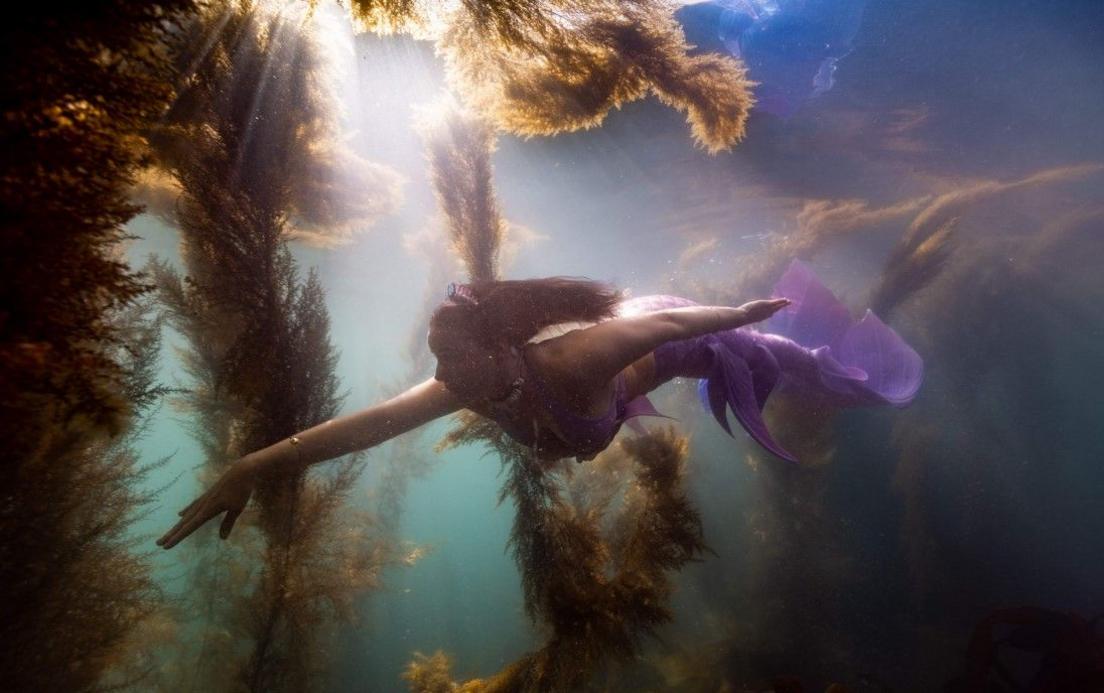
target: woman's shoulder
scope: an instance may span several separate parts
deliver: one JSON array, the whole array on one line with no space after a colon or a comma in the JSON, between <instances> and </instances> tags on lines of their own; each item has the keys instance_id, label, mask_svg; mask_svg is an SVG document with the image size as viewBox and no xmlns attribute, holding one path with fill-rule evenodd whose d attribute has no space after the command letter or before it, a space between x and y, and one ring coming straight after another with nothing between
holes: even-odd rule
<instances>
[{"instance_id":1,"label":"woman's shoulder","mask_svg":"<svg viewBox=\"0 0 1104 693\"><path fill-rule=\"evenodd\" d=\"M523 349L527 369L534 371L543 382L572 382L574 374L578 372L579 348L579 338L584 331L600 323L592 321L570 321L550 325L544 328L525 344Z\"/></svg>"},{"instance_id":2,"label":"woman's shoulder","mask_svg":"<svg viewBox=\"0 0 1104 693\"><path fill-rule=\"evenodd\" d=\"M677 296L658 294L627 298L617 305L617 317L629 317L668 309L698 305L695 301Z\"/></svg>"},{"instance_id":3,"label":"woman's shoulder","mask_svg":"<svg viewBox=\"0 0 1104 693\"><path fill-rule=\"evenodd\" d=\"M527 344L536 344L545 342L559 338L571 332L588 328L599 323L592 321L569 321L546 326L541 329L538 333L528 340Z\"/></svg>"},{"instance_id":4,"label":"woman's shoulder","mask_svg":"<svg viewBox=\"0 0 1104 693\"><path fill-rule=\"evenodd\" d=\"M533 344L549 342L574 332L585 330L608 320L615 320L663 310L669 308L697 305L694 301L676 296L656 294L627 298L618 304L613 315L601 321L567 321L546 326L528 340L528 344Z\"/></svg>"}]
</instances>

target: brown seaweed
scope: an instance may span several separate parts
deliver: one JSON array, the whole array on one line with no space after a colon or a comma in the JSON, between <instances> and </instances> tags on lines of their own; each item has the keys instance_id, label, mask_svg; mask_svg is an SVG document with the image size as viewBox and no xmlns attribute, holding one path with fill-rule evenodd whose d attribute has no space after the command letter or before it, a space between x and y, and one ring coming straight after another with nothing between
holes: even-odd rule
<instances>
[{"instance_id":1,"label":"brown seaweed","mask_svg":"<svg viewBox=\"0 0 1104 693\"><path fill-rule=\"evenodd\" d=\"M167 464L167 457L148 464L140 461L136 448L149 419L166 390L154 380L160 349L161 322L151 317L149 301L142 301L120 314L113 323L121 344L104 355L119 367L122 378L119 395L130 401L133 421L124 432L112 438L71 427L57 426L39 437L37 453L25 459L0 519L0 583L5 587L1 631L7 644L0 659L0 672L13 691L34 688L90 690L108 681L147 681L152 665L133 644L132 638L145 621L172 622L168 604L153 579L148 551L143 551L132 527L156 498L156 491L142 489L150 474Z\"/></svg>"},{"instance_id":2,"label":"brown seaweed","mask_svg":"<svg viewBox=\"0 0 1104 693\"><path fill-rule=\"evenodd\" d=\"M195 11L193 1L157 3L111 1L89 8L25 6L11 16L0 31L9 60L0 79L4 101L2 171L0 183L0 418L6 453L0 472L0 601L0 678L10 690L89 690L109 682L146 680L150 664L127 648L144 622L165 621L164 601L151 576L148 558L129 533L153 497L140 489L145 477L165 461L143 464L134 449L145 422L164 392L151 378L159 352L160 326L141 297L149 288L144 277L121 261L125 225L139 210L126 196L146 152L141 134L165 110L172 96L171 25Z\"/></svg>"},{"instance_id":3,"label":"brown seaweed","mask_svg":"<svg viewBox=\"0 0 1104 693\"><path fill-rule=\"evenodd\" d=\"M438 201L445 218L453 251L467 268L470 281L492 280L498 277L497 257L506 233L506 224L500 213L494 190L491 159L494 149L494 134L484 120L446 103L443 114L434 121L425 121L422 129L427 148L431 178Z\"/></svg>"},{"instance_id":4,"label":"brown seaweed","mask_svg":"<svg viewBox=\"0 0 1104 693\"><path fill-rule=\"evenodd\" d=\"M333 417L341 403L322 287L314 271L303 278L286 245L291 216L299 207L293 181L302 176L319 139L326 136L325 104L311 82L318 65L314 47L292 17L262 13L248 2L215 8L190 30L201 52L187 60L192 66L181 95L153 140L159 144L159 161L181 185L174 222L181 233L185 278L163 263L155 273L168 317L189 343L182 359L195 384L182 402L195 414L195 430L206 452L206 476L216 474L236 457ZM211 668L184 672L193 686L258 690L307 690L320 685L327 642L333 624L351 618L353 596L377 586L382 566L398 559L400 551L374 529L368 517L350 512L344 503L364 464L360 455L344 459L320 475L297 473L264 478L254 492L256 510L241 521L260 534L252 546L245 526L234 550L211 547L211 534L203 534L192 598L206 628L193 655ZM220 629L231 642L217 642Z\"/></svg>"},{"instance_id":5,"label":"brown seaweed","mask_svg":"<svg viewBox=\"0 0 1104 693\"><path fill-rule=\"evenodd\" d=\"M729 149L743 138L753 98L743 65L731 57L708 54L691 56L681 29L666 8L627 0L495 0L491 2L464 2L450 11L440 11L432 4L407 1L359 0L350 4L354 15L366 29L383 32L408 31L420 37L433 39L445 62L448 81L463 102L497 128L521 136L550 135L598 126L611 110L651 94L687 116L695 142L712 153Z\"/></svg>"},{"instance_id":6,"label":"brown seaweed","mask_svg":"<svg viewBox=\"0 0 1104 693\"><path fill-rule=\"evenodd\" d=\"M514 503L515 517L510 542L522 579L526 607L531 617L549 631L545 645L490 677L457 684L460 691L531 691L574 690L611 663L624 662L638 653L643 639L672 618L667 604L672 592L671 574L705 551L700 518L682 490L689 441L670 429L620 441L618 446L603 453L584 473L562 463L549 466L532 458L529 451L506 438L503 433L472 415L441 444L451 446L481 439L500 455L508 473L500 498ZM405 677L414 691L437 690L447 680L449 659L439 652L431 657L419 656L408 668ZM630 480L622 473L630 467L634 471Z\"/></svg>"}]
</instances>

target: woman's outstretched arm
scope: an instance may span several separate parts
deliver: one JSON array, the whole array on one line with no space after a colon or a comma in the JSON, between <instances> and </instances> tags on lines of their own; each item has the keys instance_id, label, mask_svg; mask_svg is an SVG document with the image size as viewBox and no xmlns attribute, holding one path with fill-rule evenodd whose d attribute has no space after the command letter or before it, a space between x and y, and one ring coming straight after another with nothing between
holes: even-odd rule
<instances>
[{"instance_id":1,"label":"woman's outstretched arm","mask_svg":"<svg viewBox=\"0 0 1104 693\"><path fill-rule=\"evenodd\" d=\"M258 475L291 473L301 471L310 465L374 446L462 408L460 401L437 380L432 378L395 397L357 412L325 422L260 450L250 453L233 463L214 485L180 512L181 520L156 542L165 549L171 548L209 520L225 512L225 517L220 528L220 535L225 538L247 503Z\"/></svg>"},{"instance_id":2,"label":"woman's outstretched arm","mask_svg":"<svg viewBox=\"0 0 1104 693\"><path fill-rule=\"evenodd\" d=\"M643 358L664 343L740 327L764 320L790 303L789 299L769 299L749 302L739 307L709 306L691 306L667 309L609 320L585 329L571 332L547 343L551 360L559 365L558 376L582 385L604 386L625 368Z\"/></svg>"},{"instance_id":3,"label":"woman's outstretched arm","mask_svg":"<svg viewBox=\"0 0 1104 693\"><path fill-rule=\"evenodd\" d=\"M258 470L266 473L298 471L310 465L375 446L442 416L458 411L462 406L454 394L447 390L439 380L431 378L392 398L354 413L333 419L296 434L273 445L246 456L243 461L252 457Z\"/></svg>"}]
</instances>

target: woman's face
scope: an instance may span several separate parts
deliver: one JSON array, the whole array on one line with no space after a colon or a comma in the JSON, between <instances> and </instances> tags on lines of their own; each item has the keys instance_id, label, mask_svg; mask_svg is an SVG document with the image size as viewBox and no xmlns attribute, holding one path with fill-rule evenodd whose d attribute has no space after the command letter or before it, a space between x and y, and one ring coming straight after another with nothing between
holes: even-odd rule
<instances>
[{"instance_id":1,"label":"woman's face","mask_svg":"<svg viewBox=\"0 0 1104 693\"><path fill-rule=\"evenodd\" d=\"M472 339L444 329L431 329L428 338L428 345L438 360L435 377L451 391L463 397L475 399L484 399L499 396L506 387L503 383L503 374L499 358L496 353Z\"/></svg>"}]
</instances>

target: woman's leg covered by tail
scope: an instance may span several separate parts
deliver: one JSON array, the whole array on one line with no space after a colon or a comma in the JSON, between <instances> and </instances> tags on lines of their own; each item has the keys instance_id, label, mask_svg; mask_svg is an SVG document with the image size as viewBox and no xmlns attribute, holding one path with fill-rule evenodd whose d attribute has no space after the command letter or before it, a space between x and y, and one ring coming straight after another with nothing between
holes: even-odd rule
<instances>
[{"instance_id":1,"label":"woman's leg covered by tail","mask_svg":"<svg viewBox=\"0 0 1104 693\"><path fill-rule=\"evenodd\" d=\"M870 311L858 322L852 321L849 312L806 266L795 260L775 287L774 296L789 298L793 302L765 323L766 332L741 328L668 343L655 350L656 384L678 377L701 378L699 389L704 404L728 433L727 408L731 409L743 427L760 445L786 460L796 459L773 439L760 414L770 394L778 387L800 396L816 397L828 405L842 407L882 404L905 406L916 394L922 380L923 364L918 354ZM674 296L646 296L623 303L623 315L689 305L694 302Z\"/></svg>"}]
</instances>

